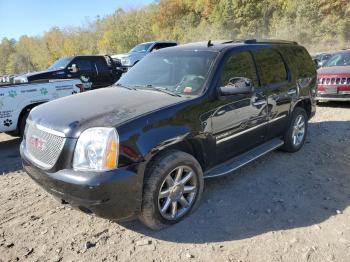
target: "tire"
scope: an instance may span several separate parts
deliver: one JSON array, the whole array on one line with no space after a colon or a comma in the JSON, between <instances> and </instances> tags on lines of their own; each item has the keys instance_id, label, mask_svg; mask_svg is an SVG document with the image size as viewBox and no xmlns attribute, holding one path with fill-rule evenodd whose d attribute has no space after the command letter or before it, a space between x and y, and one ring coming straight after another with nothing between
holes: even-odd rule
<instances>
[{"instance_id":1,"label":"tire","mask_svg":"<svg viewBox=\"0 0 350 262\"><path fill-rule=\"evenodd\" d=\"M284 145L281 149L281 150L292 153L299 151L301 149L305 142L306 137L308 128L308 119L307 114L304 108L300 107L296 107L293 112L292 115L288 130L286 132L284 138ZM298 121L303 121L304 125L303 129L301 128L302 124L297 124ZM299 134L303 133L303 135L302 136ZM296 125L298 125L298 128L296 128Z\"/></svg>"},{"instance_id":2,"label":"tire","mask_svg":"<svg viewBox=\"0 0 350 262\"><path fill-rule=\"evenodd\" d=\"M200 165L194 157L186 153L179 151L169 151L157 157L145 175L143 196L141 212L139 219L148 227L154 230L158 230L173 224L177 223L194 211L199 205L203 190L204 185L203 178L203 173ZM186 177L190 177L187 182L182 184L181 181L185 181ZM173 180L173 186L171 186L169 175ZM190 193L185 193L190 189L192 189ZM168 208L165 207L169 201ZM165 196L161 196L161 191ZM181 198L184 197L186 202ZM183 173L180 175L181 169ZM189 175L192 171L192 176ZM177 174L179 174L177 180ZM183 205L184 203L189 205Z\"/></svg>"},{"instance_id":3,"label":"tire","mask_svg":"<svg viewBox=\"0 0 350 262\"><path fill-rule=\"evenodd\" d=\"M28 109L22 116L19 123L18 130L20 137L23 137L25 129L26 121L29 115L30 111Z\"/></svg>"}]
</instances>

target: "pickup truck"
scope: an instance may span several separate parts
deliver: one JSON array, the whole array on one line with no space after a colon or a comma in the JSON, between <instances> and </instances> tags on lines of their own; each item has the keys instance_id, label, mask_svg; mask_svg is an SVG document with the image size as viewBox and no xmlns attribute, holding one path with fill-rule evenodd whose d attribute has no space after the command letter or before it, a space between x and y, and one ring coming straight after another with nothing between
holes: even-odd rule
<instances>
[{"instance_id":1,"label":"pickup truck","mask_svg":"<svg viewBox=\"0 0 350 262\"><path fill-rule=\"evenodd\" d=\"M166 48L148 55L138 63L112 87L88 92L45 104L30 113L26 131L20 149L24 169L32 179L53 195L83 212L111 219L124 220L138 218L151 229L159 229L181 221L199 206L205 179L231 174L237 169L273 150L278 149L295 153L303 147L307 135L308 120L315 115L316 69L312 60L305 48L294 42L250 39L243 41L234 41L199 43Z\"/></svg>"},{"instance_id":2,"label":"pickup truck","mask_svg":"<svg viewBox=\"0 0 350 262\"><path fill-rule=\"evenodd\" d=\"M59 59L55 62L45 71L29 73L27 74L18 76L14 78L14 83L24 83L41 80L54 79L66 79L77 78L84 82L88 82L92 83L91 87L92 89L109 86L117 81L120 77L122 73L120 70L117 70L115 62L111 57L103 55L82 55L80 56L64 57Z\"/></svg>"},{"instance_id":3,"label":"pickup truck","mask_svg":"<svg viewBox=\"0 0 350 262\"><path fill-rule=\"evenodd\" d=\"M124 54L112 55L111 57L119 61L120 65L118 69L123 72L127 72L129 68L133 66L137 63L148 54L154 51L165 48L170 47L176 46L178 42L172 41L153 41L151 42L147 42L139 44L132 48L128 53Z\"/></svg>"},{"instance_id":4,"label":"pickup truck","mask_svg":"<svg viewBox=\"0 0 350 262\"><path fill-rule=\"evenodd\" d=\"M0 132L4 132L16 135L22 135L24 131L27 117L30 111L36 106L49 101L62 97L82 92L86 85L82 83L79 79L72 79L68 80L50 80L32 83L28 83L7 85L0 85Z\"/></svg>"}]
</instances>

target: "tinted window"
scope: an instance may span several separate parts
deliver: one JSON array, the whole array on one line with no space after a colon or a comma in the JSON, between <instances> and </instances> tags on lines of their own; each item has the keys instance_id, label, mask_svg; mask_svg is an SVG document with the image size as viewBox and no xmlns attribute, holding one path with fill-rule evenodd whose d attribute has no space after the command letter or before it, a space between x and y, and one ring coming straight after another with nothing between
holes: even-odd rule
<instances>
[{"instance_id":1,"label":"tinted window","mask_svg":"<svg viewBox=\"0 0 350 262\"><path fill-rule=\"evenodd\" d=\"M144 43L146 44L141 44L137 45L132 49L129 51L130 53L133 52L145 52L149 49L152 44L153 43Z\"/></svg>"},{"instance_id":2,"label":"tinted window","mask_svg":"<svg viewBox=\"0 0 350 262\"><path fill-rule=\"evenodd\" d=\"M109 70L109 69L106 63L105 59L101 58L103 59L97 59L95 63L98 72L104 72Z\"/></svg>"},{"instance_id":3,"label":"tinted window","mask_svg":"<svg viewBox=\"0 0 350 262\"><path fill-rule=\"evenodd\" d=\"M261 82L262 85L266 85L281 82L287 80L287 73L284 62L283 61L281 56L276 50L270 49L258 49L256 55L256 59L258 66L260 70Z\"/></svg>"},{"instance_id":4,"label":"tinted window","mask_svg":"<svg viewBox=\"0 0 350 262\"><path fill-rule=\"evenodd\" d=\"M216 52L202 51L186 51L176 50L166 51L156 52L149 54L128 71L128 73L122 76L118 83L125 86L130 86L143 89L150 85L156 87L166 89L174 92L192 95L196 95L200 93L207 78L212 64L217 54Z\"/></svg>"},{"instance_id":5,"label":"tinted window","mask_svg":"<svg viewBox=\"0 0 350 262\"><path fill-rule=\"evenodd\" d=\"M335 54L327 61L328 62L324 65L328 67L335 66L349 66L350 64L350 52L345 52L341 53Z\"/></svg>"},{"instance_id":6,"label":"tinted window","mask_svg":"<svg viewBox=\"0 0 350 262\"><path fill-rule=\"evenodd\" d=\"M300 46L294 46L292 47L287 47L281 48L281 50L286 61L289 66L290 69L294 76L295 77L313 76L316 72L315 64L314 63L306 49Z\"/></svg>"},{"instance_id":7,"label":"tinted window","mask_svg":"<svg viewBox=\"0 0 350 262\"><path fill-rule=\"evenodd\" d=\"M48 69L53 70L57 70L65 68L72 60L72 57L65 57L60 59L56 61L55 62L55 63L51 65Z\"/></svg>"},{"instance_id":8,"label":"tinted window","mask_svg":"<svg viewBox=\"0 0 350 262\"><path fill-rule=\"evenodd\" d=\"M86 59L77 59L72 63L75 63L78 67L80 71L93 71L93 69L90 61Z\"/></svg>"},{"instance_id":9,"label":"tinted window","mask_svg":"<svg viewBox=\"0 0 350 262\"><path fill-rule=\"evenodd\" d=\"M223 70L221 75L220 82L220 86L224 86L228 85L230 79L238 77L243 77L251 79L254 85L256 86L258 81L257 80L257 76L255 67L251 54L248 52L240 52L242 53L238 53L234 54L228 58L225 62Z\"/></svg>"}]
</instances>

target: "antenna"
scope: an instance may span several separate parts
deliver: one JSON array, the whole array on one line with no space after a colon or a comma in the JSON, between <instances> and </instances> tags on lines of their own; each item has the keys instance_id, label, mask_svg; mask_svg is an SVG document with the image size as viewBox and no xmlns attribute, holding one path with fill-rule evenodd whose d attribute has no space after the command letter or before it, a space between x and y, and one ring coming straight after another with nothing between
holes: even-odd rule
<instances>
[{"instance_id":1,"label":"antenna","mask_svg":"<svg viewBox=\"0 0 350 262\"><path fill-rule=\"evenodd\" d=\"M207 47L210 47L214 45L212 43L210 39L207 44Z\"/></svg>"}]
</instances>

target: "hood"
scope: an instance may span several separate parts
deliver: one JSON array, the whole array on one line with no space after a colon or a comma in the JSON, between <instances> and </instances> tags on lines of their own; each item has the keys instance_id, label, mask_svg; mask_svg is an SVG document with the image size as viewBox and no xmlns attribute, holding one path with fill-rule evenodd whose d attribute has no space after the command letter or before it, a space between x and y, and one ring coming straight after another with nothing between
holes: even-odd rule
<instances>
[{"instance_id":1,"label":"hood","mask_svg":"<svg viewBox=\"0 0 350 262\"><path fill-rule=\"evenodd\" d=\"M64 69L57 69L52 70L48 70L36 72L26 74L25 76L28 80L29 82L31 81L45 79L49 79L60 78L64 77L65 73Z\"/></svg>"},{"instance_id":2,"label":"hood","mask_svg":"<svg viewBox=\"0 0 350 262\"><path fill-rule=\"evenodd\" d=\"M167 94L150 90L129 90L122 87L108 87L58 99L41 105L36 107L31 111L29 119L35 123L54 130L64 133L66 137L77 138L81 132L90 127L115 127L127 121L161 108L167 106L186 100L187 98L171 96Z\"/></svg>"},{"instance_id":3,"label":"hood","mask_svg":"<svg viewBox=\"0 0 350 262\"><path fill-rule=\"evenodd\" d=\"M121 54L113 55L112 58L122 59L123 58L128 57L129 54L127 53L123 53L125 54Z\"/></svg>"},{"instance_id":4,"label":"hood","mask_svg":"<svg viewBox=\"0 0 350 262\"><path fill-rule=\"evenodd\" d=\"M346 74L350 74L350 66L333 66L331 67L324 67L317 70L317 73L323 75L331 75Z\"/></svg>"}]
</instances>

